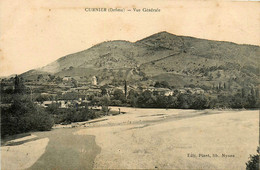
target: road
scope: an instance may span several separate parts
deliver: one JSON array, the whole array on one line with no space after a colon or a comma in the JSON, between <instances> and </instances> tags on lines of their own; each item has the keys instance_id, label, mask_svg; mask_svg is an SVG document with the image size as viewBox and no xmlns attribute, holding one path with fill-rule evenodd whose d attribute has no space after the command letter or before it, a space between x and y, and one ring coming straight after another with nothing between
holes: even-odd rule
<instances>
[{"instance_id":1,"label":"road","mask_svg":"<svg viewBox=\"0 0 260 170\"><path fill-rule=\"evenodd\" d=\"M154 169L164 169L168 168L175 169L245 169L245 163L248 159L249 154L255 154L258 145L259 115L258 111L234 110L223 111L217 110L181 110L120 108L120 112L127 112L116 116L107 116L92 121L75 123L71 125L63 126L55 126L53 131L45 132L35 132L28 136L9 141L1 149L2 156L1 163L2 169L106 169L110 168L131 169L139 168ZM118 111L118 107L113 107L112 110Z\"/></svg>"}]
</instances>

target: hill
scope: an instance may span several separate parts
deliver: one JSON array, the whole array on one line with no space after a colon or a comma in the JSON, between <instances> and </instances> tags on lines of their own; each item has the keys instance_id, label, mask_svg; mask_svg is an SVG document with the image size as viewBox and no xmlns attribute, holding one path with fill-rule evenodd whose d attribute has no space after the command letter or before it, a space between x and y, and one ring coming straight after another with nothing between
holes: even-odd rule
<instances>
[{"instance_id":1,"label":"hill","mask_svg":"<svg viewBox=\"0 0 260 170\"><path fill-rule=\"evenodd\" d=\"M179 36L166 32L161 32L135 42L123 41L109 41L98 44L86 50L65 56L39 69L31 70L21 75L26 79L35 79L40 75L52 75L62 77L67 76L71 76L80 81L89 81L92 76L97 76L99 83L103 84L108 83L123 82L124 79L133 84L152 84L156 81L168 81L172 86L181 87L185 85L206 86L210 87L218 85L221 83L238 88L245 86L257 86L259 82L259 67L258 63L260 54L260 47L251 45L241 45L229 42L207 40L184 36Z\"/></svg>"}]
</instances>

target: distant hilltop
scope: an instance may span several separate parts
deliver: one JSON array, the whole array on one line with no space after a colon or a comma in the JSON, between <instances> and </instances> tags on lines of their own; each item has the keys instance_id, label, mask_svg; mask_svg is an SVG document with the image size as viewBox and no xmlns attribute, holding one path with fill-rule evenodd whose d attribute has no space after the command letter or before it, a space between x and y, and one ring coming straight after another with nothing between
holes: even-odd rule
<instances>
[{"instance_id":1,"label":"distant hilltop","mask_svg":"<svg viewBox=\"0 0 260 170\"><path fill-rule=\"evenodd\" d=\"M33 69L20 75L27 80L35 80L40 75L49 75L58 76L62 78L69 75L78 81L89 81L95 75L101 84L105 84L115 82L122 82L126 79L129 83L138 84L148 84L157 81L167 81L172 85L178 87L183 87L184 85L205 86L213 86L226 83L235 88L240 88L244 86L256 86L260 83L258 79L259 73L259 61L260 47L252 45L241 45L229 42L207 40L184 36L179 36L163 31L150 36L135 42L131 42L123 40L111 41L100 43L88 49L72 54L63 57L39 69Z\"/></svg>"}]
</instances>

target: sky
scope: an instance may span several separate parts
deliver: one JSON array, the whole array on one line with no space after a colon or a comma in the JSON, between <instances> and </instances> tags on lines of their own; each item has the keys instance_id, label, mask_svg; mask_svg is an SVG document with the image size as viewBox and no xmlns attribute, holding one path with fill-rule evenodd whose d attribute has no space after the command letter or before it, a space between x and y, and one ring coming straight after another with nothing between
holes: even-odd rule
<instances>
[{"instance_id":1,"label":"sky","mask_svg":"<svg viewBox=\"0 0 260 170\"><path fill-rule=\"evenodd\" d=\"M173 34L189 36L206 39L234 42L240 44L247 44L260 45L260 2L228 1L219 1L185 0L181 1L169 0L133 0L130 2L126 0L103 0L99 1L81 0L11 0L0 0L0 76L7 76L13 74L19 74L27 71L31 69L42 67L54 61L59 58L69 54L84 50L98 43L110 40L126 40L134 42L143 38L161 31L166 31ZM84 8L120 8L131 9L136 8L140 9L145 8L149 8L160 9L160 12L90 12L86 12Z\"/></svg>"}]
</instances>

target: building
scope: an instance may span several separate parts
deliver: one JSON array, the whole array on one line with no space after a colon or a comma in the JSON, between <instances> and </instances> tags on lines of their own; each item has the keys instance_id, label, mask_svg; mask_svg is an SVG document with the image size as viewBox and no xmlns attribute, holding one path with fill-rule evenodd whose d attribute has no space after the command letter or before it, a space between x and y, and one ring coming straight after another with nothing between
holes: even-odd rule
<instances>
[{"instance_id":1,"label":"building","mask_svg":"<svg viewBox=\"0 0 260 170\"><path fill-rule=\"evenodd\" d=\"M203 89L199 88L195 88L194 91L195 94L204 94L205 91Z\"/></svg>"},{"instance_id":2,"label":"building","mask_svg":"<svg viewBox=\"0 0 260 170\"><path fill-rule=\"evenodd\" d=\"M97 80L96 76L93 76L92 79L92 85L97 85Z\"/></svg>"},{"instance_id":3,"label":"building","mask_svg":"<svg viewBox=\"0 0 260 170\"><path fill-rule=\"evenodd\" d=\"M102 90L98 87L94 87L82 86L84 87L79 87L74 90L80 95L90 96L92 95L97 96L101 96L101 94Z\"/></svg>"},{"instance_id":4,"label":"building","mask_svg":"<svg viewBox=\"0 0 260 170\"><path fill-rule=\"evenodd\" d=\"M173 91L167 88L158 88L154 87L150 86L152 87L148 87L145 89L143 89L143 91L147 90L151 92L155 95L162 95L167 96L171 96L175 93Z\"/></svg>"},{"instance_id":5,"label":"building","mask_svg":"<svg viewBox=\"0 0 260 170\"><path fill-rule=\"evenodd\" d=\"M65 76L62 80L65 82L71 81L72 78L69 76Z\"/></svg>"}]
</instances>

